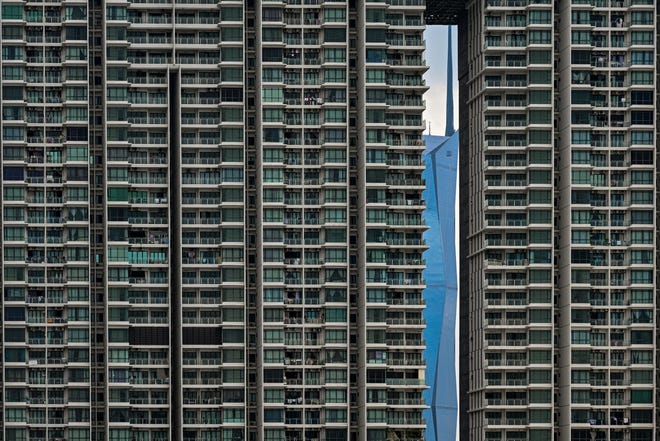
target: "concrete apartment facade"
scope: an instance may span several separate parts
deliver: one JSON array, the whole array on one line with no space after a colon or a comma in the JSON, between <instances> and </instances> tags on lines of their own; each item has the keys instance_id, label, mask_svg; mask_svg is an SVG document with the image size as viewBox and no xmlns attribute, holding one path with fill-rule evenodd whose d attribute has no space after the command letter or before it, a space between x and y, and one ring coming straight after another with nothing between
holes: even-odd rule
<instances>
[{"instance_id":1,"label":"concrete apartment facade","mask_svg":"<svg viewBox=\"0 0 660 441\"><path fill-rule=\"evenodd\" d=\"M2 132L2 435L6 441L215 441L384 440L422 441L425 428L423 392L426 388L423 331L424 252L422 131L425 7L423 0L354 1L116 0L5 0L1 4Z\"/></svg>"},{"instance_id":2,"label":"concrete apartment facade","mask_svg":"<svg viewBox=\"0 0 660 441\"><path fill-rule=\"evenodd\" d=\"M489 441L547 440L622 441L656 440L657 434L656 263L657 3L652 0L488 0L467 2L460 27L459 71L461 87L461 241L461 439Z\"/></svg>"}]
</instances>

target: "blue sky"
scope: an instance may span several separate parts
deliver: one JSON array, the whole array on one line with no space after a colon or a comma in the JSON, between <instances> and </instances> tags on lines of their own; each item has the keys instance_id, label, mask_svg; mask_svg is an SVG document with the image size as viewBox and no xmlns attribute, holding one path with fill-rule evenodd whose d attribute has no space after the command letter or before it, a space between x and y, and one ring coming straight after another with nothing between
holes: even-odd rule
<instances>
[{"instance_id":1,"label":"blue sky","mask_svg":"<svg viewBox=\"0 0 660 441\"><path fill-rule=\"evenodd\" d=\"M431 126L431 135L445 135L445 116L447 84L446 85L447 58L448 54L447 47L448 34L450 27L452 31L454 78L454 112L455 126L457 126L458 104L457 59L457 36L456 27L442 26L428 26L425 31L427 64L430 68L425 75L426 82L430 89L425 93L426 107L424 118L427 122L427 135L429 122Z\"/></svg>"}]
</instances>

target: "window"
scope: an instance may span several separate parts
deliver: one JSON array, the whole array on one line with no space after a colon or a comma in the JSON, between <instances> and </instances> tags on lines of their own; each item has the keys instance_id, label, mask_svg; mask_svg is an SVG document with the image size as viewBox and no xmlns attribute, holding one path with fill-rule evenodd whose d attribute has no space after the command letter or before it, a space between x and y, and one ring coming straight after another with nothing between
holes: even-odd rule
<instances>
[{"instance_id":1,"label":"window","mask_svg":"<svg viewBox=\"0 0 660 441\"><path fill-rule=\"evenodd\" d=\"M282 69L278 68L263 68L263 81L266 82L282 82Z\"/></svg>"},{"instance_id":2,"label":"window","mask_svg":"<svg viewBox=\"0 0 660 441\"><path fill-rule=\"evenodd\" d=\"M3 200L8 201L20 201L24 199L24 191L23 187L6 187L2 190L4 190Z\"/></svg>"},{"instance_id":3,"label":"window","mask_svg":"<svg viewBox=\"0 0 660 441\"><path fill-rule=\"evenodd\" d=\"M347 322L347 312L345 308L326 308L326 322Z\"/></svg>"},{"instance_id":4,"label":"window","mask_svg":"<svg viewBox=\"0 0 660 441\"><path fill-rule=\"evenodd\" d=\"M365 33L365 41L368 43L386 43L386 34L385 29L370 29L368 28ZM393 34L396 35L398 34Z\"/></svg>"},{"instance_id":5,"label":"window","mask_svg":"<svg viewBox=\"0 0 660 441\"><path fill-rule=\"evenodd\" d=\"M573 11L571 14L571 24L581 24L590 25L591 21L591 16L590 11ZM530 17L532 14L532 12L541 12L539 11L530 11Z\"/></svg>"},{"instance_id":6,"label":"window","mask_svg":"<svg viewBox=\"0 0 660 441\"><path fill-rule=\"evenodd\" d=\"M264 301L267 302L274 302L278 303L283 301L283 290L280 288L264 288Z\"/></svg>"},{"instance_id":7,"label":"window","mask_svg":"<svg viewBox=\"0 0 660 441\"><path fill-rule=\"evenodd\" d=\"M341 248L330 248L325 250L326 262L345 263L347 258L346 250Z\"/></svg>"},{"instance_id":8,"label":"window","mask_svg":"<svg viewBox=\"0 0 660 441\"><path fill-rule=\"evenodd\" d=\"M3 100L14 100L23 101L23 88L18 86L3 86L2 89ZM4 52L4 47L3 50Z\"/></svg>"},{"instance_id":9,"label":"window","mask_svg":"<svg viewBox=\"0 0 660 441\"><path fill-rule=\"evenodd\" d=\"M367 69L366 72L366 82L369 83L385 83L385 81L386 75L384 70L376 69Z\"/></svg>"},{"instance_id":10,"label":"window","mask_svg":"<svg viewBox=\"0 0 660 441\"><path fill-rule=\"evenodd\" d=\"M264 329L264 343L284 343L284 331L281 329Z\"/></svg>"},{"instance_id":11,"label":"window","mask_svg":"<svg viewBox=\"0 0 660 441\"><path fill-rule=\"evenodd\" d=\"M326 22L346 22L346 10L341 8L327 8L324 12L324 18Z\"/></svg>"},{"instance_id":12,"label":"window","mask_svg":"<svg viewBox=\"0 0 660 441\"><path fill-rule=\"evenodd\" d=\"M632 190L631 193L631 204L653 204L653 191L636 190Z\"/></svg>"},{"instance_id":13,"label":"window","mask_svg":"<svg viewBox=\"0 0 660 441\"><path fill-rule=\"evenodd\" d=\"M347 383L347 372L344 370L330 369L326 369L325 378L327 383Z\"/></svg>"},{"instance_id":14,"label":"window","mask_svg":"<svg viewBox=\"0 0 660 441\"><path fill-rule=\"evenodd\" d=\"M326 222L331 223L346 223L346 211L342 209L327 208L325 211L325 218Z\"/></svg>"},{"instance_id":15,"label":"window","mask_svg":"<svg viewBox=\"0 0 660 441\"><path fill-rule=\"evenodd\" d=\"M269 423L284 422L284 413L283 409L276 409L266 408L264 411L264 422Z\"/></svg>"},{"instance_id":16,"label":"window","mask_svg":"<svg viewBox=\"0 0 660 441\"><path fill-rule=\"evenodd\" d=\"M222 118L221 116L223 122L242 122L242 108L230 108L226 107L222 109ZM228 151L225 148L224 152ZM227 157L227 155L224 156Z\"/></svg>"},{"instance_id":17,"label":"window","mask_svg":"<svg viewBox=\"0 0 660 441\"><path fill-rule=\"evenodd\" d=\"M330 163L346 163L346 151L343 149L331 149L329 148L324 150L324 156L325 162Z\"/></svg>"},{"instance_id":18,"label":"window","mask_svg":"<svg viewBox=\"0 0 660 441\"><path fill-rule=\"evenodd\" d=\"M631 20L633 25L652 25L654 20L652 11L633 11L631 15Z\"/></svg>"},{"instance_id":19,"label":"window","mask_svg":"<svg viewBox=\"0 0 660 441\"><path fill-rule=\"evenodd\" d=\"M26 414L25 409L7 408L5 412L5 422L26 422Z\"/></svg>"},{"instance_id":20,"label":"window","mask_svg":"<svg viewBox=\"0 0 660 441\"><path fill-rule=\"evenodd\" d=\"M578 145L589 145L591 142L591 132L587 130L573 130L571 133L571 143Z\"/></svg>"},{"instance_id":21,"label":"window","mask_svg":"<svg viewBox=\"0 0 660 441\"><path fill-rule=\"evenodd\" d=\"M264 403L284 403L284 390L278 389L264 389Z\"/></svg>"},{"instance_id":22,"label":"window","mask_svg":"<svg viewBox=\"0 0 660 441\"><path fill-rule=\"evenodd\" d=\"M334 62L341 63L346 62L346 48L325 48L324 51L324 62Z\"/></svg>"},{"instance_id":23,"label":"window","mask_svg":"<svg viewBox=\"0 0 660 441\"><path fill-rule=\"evenodd\" d=\"M222 27L221 30L221 37L223 42L227 42L234 41L238 42L242 41L243 35L242 28L238 27Z\"/></svg>"},{"instance_id":24,"label":"window","mask_svg":"<svg viewBox=\"0 0 660 441\"><path fill-rule=\"evenodd\" d=\"M243 371L239 369L223 369L223 383L242 383L244 380L243 375Z\"/></svg>"},{"instance_id":25,"label":"window","mask_svg":"<svg viewBox=\"0 0 660 441\"><path fill-rule=\"evenodd\" d=\"M243 57L243 52L242 48L238 47L223 47L221 53L222 57L222 61L242 61Z\"/></svg>"},{"instance_id":26,"label":"window","mask_svg":"<svg viewBox=\"0 0 660 441\"><path fill-rule=\"evenodd\" d=\"M242 8L238 7L223 7L221 11L221 21L242 21Z\"/></svg>"},{"instance_id":27,"label":"window","mask_svg":"<svg viewBox=\"0 0 660 441\"><path fill-rule=\"evenodd\" d=\"M263 197L265 202L283 202L284 200L284 195L282 190L280 189L264 188L263 191Z\"/></svg>"},{"instance_id":28,"label":"window","mask_svg":"<svg viewBox=\"0 0 660 441\"><path fill-rule=\"evenodd\" d=\"M121 61L126 60L127 52L125 47L108 46L106 55L108 60L117 61Z\"/></svg>"},{"instance_id":29,"label":"window","mask_svg":"<svg viewBox=\"0 0 660 441\"><path fill-rule=\"evenodd\" d=\"M22 5L11 5L3 4L1 9L2 13L2 20L23 20L23 9Z\"/></svg>"},{"instance_id":30,"label":"window","mask_svg":"<svg viewBox=\"0 0 660 441\"><path fill-rule=\"evenodd\" d=\"M383 409L371 409L367 411L367 423L387 423L387 410Z\"/></svg>"},{"instance_id":31,"label":"window","mask_svg":"<svg viewBox=\"0 0 660 441\"><path fill-rule=\"evenodd\" d=\"M636 65L653 65L653 51L631 51L631 64Z\"/></svg>"},{"instance_id":32,"label":"window","mask_svg":"<svg viewBox=\"0 0 660 441\"><path fill-rule=\"evenodd\" d=\"M25 217L24 214L23 208L13 207L3 207L3 219L6 221L23 221Z\"/></svg>"},{"instance_id":33,"label":"window","mask_svg":"<svg viewBox=\"0 0 660 441\"><path fill-rule=\"evenodd\" d=\"M589 170L573 170L571 173L572 177L571 181L573 185L574 184L580 185L585 184L590 184L591 180L590 181L591 175Z\"/></svg>"},{"instance_id":34,"label":"window","mask_svg":"<svg viewBox=\"0 0 660 441\"><path fill-rule=\"evenodd\" d=\"M263 141L267 143L279 143L284 142L284 134L282 129L276 128L263 128Z\"/></svg>"},{"instance_id":35,"label":"window","mask_svg":"<svg viewBox=\"0 0 660 441\"><path fill-rule=\"evenodd\" d=\"M283 120L283 113L282 109L267 108L263 108L263 118L264 122L282 122Z\"/></svg>"},{"instance_id":36,"label":"window","mask_svg":"<svg viewBox=\"0 0 660 441\"><path fill-rule=\"evenodd\" d=\"M25 362L26 356L25 349L19 348L5 348L5 362Z\"/></svg>"},{"instance_id":37,"label":"window","mask_svg":"<svg viewBox=\"0 0 660 441\"><path fill-rule=\"evenodd\" d=\"M631 404L649 404L653 403L653 390L630 390L631 398Z\"/></svg>"},{"instance_id":38,"label":"window","mask_svg":"<svg viewBox=\"0 0 660 441\"><path fill-rule=\"evenodd\" d=\"M652 171L634 170L631 173L631 183L634 185L652 185L653 181Z\"/></svg>"},{"instance_id":39,"label":"window","mask_svg":"<svg viewBox=\"0 0 660 441\"><path fill-rule=\"evenodd\" d=\"M264 429L264 441L285 441L285 431L282 429ZM236 438L225 438L225 440L243 439L242 437ZM283 398L281 401L273 401L276 402L283 402Z\"/></svg>"},{"instance_id":40,"label":"window","mask_svg":"<svg viewBox=\"0 0 660 441\"><path fill-rule=\"evenodd\" d=\"M68 288L68 301L89 301L89 292L88 288L78 287L80 288Z\"/></svg>"},{"instance_id":41,"label":"window","mask_svg":"<svg viewBox=\"0 0 660 441\"><path fill-rule=\"evenodd\" d=\"M652 276L652 271L646 270L631 270L631 284L651 284L653 279ZM637 331L633 331L633 333Z\"/></svg>"},{"instance_id":42,"label":"window","mask_svg":"<svg viewBox=\"0 0 660 441\"><path fill-rule=\"evenodd\" d=\"M652 291L648 290L631 290L631 304L653 304L653 295Z\"/></svg>"},{"instance_id":43,"label":"window","mask_svg":"<svg viewBox=\"0 0 660 441\"><path fill-rule=\"evenodd\" d=\"M127 14L127 8L120 6L108 6L106 9L106 20L126 21L128 19Z\"/></svg>"},{"instance_id":44,"label":"window","mask_svg":"<svg viewBox=\"0 0 660 441\"><path fill-rule=\"evenodd\" d=\"M326 342L331 343L342 343L342 344L347 342L347 334L345 330L337 329L327 329L325 332L325 338Z\"/></svg>"},{"instance_id":45,"label":"window","mask_svg":"<svg viewBox=\"0 0 660 441\"><path fill-rule=\"evenodd\" d=\"M375 9L370 8L366 9L366 22L369 23L385 22L385 11L382 9ZM398 19L401 20L403 19Z\"/></svg>"},{"instance_id":46,"label":"window","mask_svg":"<svg viewBox=\"0 0 660 441\"><path fill-rule=\"evenodd\" d=\"M631 113L631 124L636 125L653 125L654 115L654 111L646 111L632 110Z\"/></svg>"},{"instance_id":47,"label":"window","mask_svg":"<svg viewBox=\"0 0 660 441\"><path fill-rule=\"evenodd\" d=\"M88 151L86 147L75 147L67 146L66 151L67 161L87 161L88 155ZM85 114L87 109L82 109L85 110ZM70 110L72 109L67 109Z\"/></svg>"},{"instance_id":48,"label":"window","mask_svg":"<svg viewBox=\"0 0 660 441\"><path fill-rule=\"evenodd\" d=\"M346 28L325 28L323 32L324 34L324 43L331 42L346 42Z\"/></svg>"},{"instance_id":49,"label":"window","mask_svg":"<svg viewBox=\"0 0 660 441\"><path fill-rule=\"evenodd\" d=\"M529 130L529 143L532 144L547 145L551 144L551 132L543 130Z\"/></svg>"},{"instance_id":50,"label":"window","mask_svg":"<svg viewBox=\"0 0 660 441\"><path fill-rule=\"evenodd\" d=\"M226 102L242 102L243 98L243 88L231 88L223 87L221 90L221 101Z\"/></svg>"},{"instance_id":51,"label":"window","mask_svg":"<svg viewBox=\"0 0 660 441\"><path fill-rule=\"evenodd\" d=\"M654 77L653 72L649 71L631 71L631 85L653 85Z\"/></svg>"},{"instance_id":52,"label":"window","mask_svg":"<svg viewBox=\"0 0 660 441\"><path fill-rule=\"evenodd\" d=\"M2 139L8 141L22 141L24 138L24 127L20 127L4 126L2 134ZM7 176L4 176L4 180L17 180L15 179L7 178ZM22 175L22 169L20 174ZM22 180L21 176L21 179L17 179Z\"/></svg>"},{"instance_id":53,"label":"window","mask_svg":"<svg viewBox=\"0 0 660 441\"><path fill-rule=\"evenodd\" d=\"M222 128L222 142L237 142L239 143L243 141L243 128Z\"/></svg>"},{"instance_id":54,"label":"window","mask_svg":"<svg viewBox=\"0 0 660 441\"><path fill-rule=\"evenodd\" d=\"M106 39L109 41L121 41L126 40L126 28L122 27L108 26L106 33Z\"/></svg>"},{"instance_id":55,"label":"window","mask_svg":"<svg viewBox=\"0 0 660 441\"><path fill-rule=\"evenodd\" d=\"M551 40L551 31L539 30L529 30L529 44L550 44ZM547 20L549 24L549 17L550 11L534 11L537 12L546 12L548 15Z\"/></svg>"},{"instance_id":56,"label":"window","mask_svg":"<svg viewBox=\"0 0 660 441\"><path fill-rule=\"evenodd\" d=\"M264 182L275 183L279 183L283 182L283 169L275 169L269 168L264 170ZM277 217L269 216L269 222L282 222L282 214L281 210L277 212L278 216ZM269 212L270 215L275 213ZM266 212L264 214L266 217Z\"/></svg>"},{"instance_id":57,"label":"window","mask_svg":"<svg viewBox=\"0 0 660 441\"><path fill-rule=\"evenodd\" d=\"M485 43L487 47L494 47L501 46L501 43L502 39L500 35L487 35L485 39Z\"/></svg>"},{"instance_id":58,"label":"window","mask_svg":"<svg viewBox=\"0 0 660 441\"><path fill-rule=\"evenodd\" d=\"M541 70L534 70L529 72L529 80L530 84L551 84L551 71Z\"/></svg>"},{"instance_id":59,"label":"window","mask_svg":"<svg viewBox=\"0 0 660 441\"><path fill-rule=\"evenodd\" d=\"M573 30L575 31L571 31L571 43L574 44L591 44L591 32L589 31L579 31Z\"/></svg>"},{"instance_id":60,"label":"window","mask_svg":"<svg viewBox=\"0 0 660 441\"><path fill-rule=\"evenodd\" d=\"M346 123L346 109L325 109L325 122L338 123Z\"/></svg>"},{"instance_id":61,"label":"window","mask_svg":"<svg viewBox=\"0 0 660 441\"><path fill-rule=\"evenodd\" d=\"M281 48L262 48L262 58L264 62L281 62L283 56Z\"/></svg>"},{"instance_id":62,"label":"window","mask_svg":"<svg viewBox=\"0 0 660 441\"><path fill-rule=\"evenodd\" d=\"M652 145L654 141L654 135L652 131L648 131L633 130L631 133L631 144L636 145Z\"/></svg>"},{"instance_id":63,"label":"window","mask_svg":"<svg viewBox=\"0 0 660 441\"><path fill-rule=\"evenodd\" d=\"M347 395L346 390L327 389L325 393L326 403L347 403Z\"/></svg>"},{"instance_id":64,"label":"window","mask_svg":"<svg viewBox=\"0 0 660 441\"><path fill-rule=\"evenodd\" d=\"M75 46L67 46L65 52L65 59L68 61L85 61L87 58L87 48L80 46L81 47Z\"/></svg>"},{"instance_id":65,"label":"window","mask_svg":"<svg viewBox=\"0 0 660 441\"><path fill-rule=\"evenodd\" d=\"M529 93L529 104L551 104L551 95L550 91L546 90L530 90Z\"/></svg>"},{"instance_id":66,"label":"window","mask_svg":"<svg viewBox=\"0 0 660 441\"><path fill-rule=\"evenodd\" d=\"M90 437L89 429L79 428L80 429L68 428L68 435L69 433L68 440L71 441L89 441ZM84 422L88 421L88 418L80 418L80 422ZM75 421L77 420L75 418L71 418L71 413L69 419ZM70 412L74 410L79 410L77 409L70 409Z\"/></svg>"},{"instance_id":67,"label":"window","mask_svg":"<svg viewBox=\"0 0 660 441\"><path fill-rule=\"evenodd\" d=\"M24 72L24 68L21 66L2 66L2 80L23 80Z\"/></svg>"},{"instance_id":68,"label":"window","mask_svg":"<svg viewBox=\"0 0 660 441\"><path fill-rule=\"evenodd\" d=\"M631 93L631 105L653 105L653 93L650 91L637 91L633 90Z\"/></svg>"},{"instance_id":69,"label":"window","mask_svg":"<svg viewBox=\"0 0 660 441\"><path fill-rule=\"evenodd\" d=\"M238 67L223 67L221 72L222 74L222 82L242 82L242 68ZM239 122L242 118L238 120Z\"/></svg>"},{"instance_id":70,"label":"window","mask_svg":"<svg viewBox=\"0 0 660 441\"><path fill-rule=\"evenodd\" d=\"M276 102L283 103L283 92L282 88L264 87L262 90L262 97L265 102Z\"/></svg>"},{"instance_id":71,"label":"window","mask_svg":"<svg viewBox=\"0 0 660 441\"><path fill-rule=\"evenodd\" d=\"M346 133L345 129L325 129L325 143L346 143Z\"/></svg>"},{"instance_id":72,"label":"window","mask_svg":"<svg viewBox=\"0 0 660 441\"><path fill-rule=\"evenodd\" d=\"M264 27L262 30L262 37L263 41L268 42L282 42L282 32L281 28L274 28Z\"/></svg>"},{"instance_id":73,"label":"window","mask_svg":"<svg viewBox=\"0 0 660 441\"><path fill-rule=\"evenodd\" d=\"M325 198L326 202L333 203L346 203L346 189L325 189Z\"/></svg>"},{"instance_id":74,"label":"window","mask_svg":"<svg viewBox=\"0 0 660 441\"><path fill-rule=\"evenodd\" d=\"M631 45L654 45L654 33L651 31L631 31Z\"/></svg>"},{"instance_id":75,"label":"window","mask_svg":"<svg viewBox=\"0 0 660 441\"><path fill-rule=\"evenodd\" d=\"M325 412L326 423L345 423L347 419L347 411L344 409L326 409Z\"/></svg>"},{"instance_id":76,"label":"window","mask_svg":"<svg viewBox=\"0 0 660 441\"><path fill-rule=\"evenodd\" d=\"M21 227L4 227L4 241L24 241L24 229Z\"/></svg>"},{"instance_id":77,"label":"window","mask_svg":"<svg viewBox=\"0 0 660 441\"><path fill-rule=\"evenodd\" d=\"M125 87L112 86L108 86L107 93L108 101L128 101L128 89Z\"/></svg>"},{"instance_id":78,"label":"window","mask_svg":"<svg viewBox=\"0 0 660 441\"><path fill-rule=\"evenodd\" d=\"M386 53L384 49L366 49L366 63L384 63L386 59Z\"/></svg>"},{"instance_id":79,"label":"window","mask_svg":"<svg viewBox=\"0 0 660 441\"><path fill-rule=\"evenodd\" d=\"M2 33L2 40L23 40L23 29L20 25L18 26L12 26L7 24L3 24Z\"/></svg>"},{"instance_id":80,"label":"window","mask_svg":"<svg viewBox=\"0 0 660 441\"><path fill-rule=\"evenodd\" d=\"M548 110L529 110L529 124L551 124L551 112Z\"/></svg>"},{"instance_id":81,"label":"window","mask_svg":"<svg viewBox=\"0 0 660 441\"><path fill-rule=\"evenodd\" d=\"M631 384L653 384L653 376L652 371L644 370L631 370L630 372L631 380ZM635 352L637 351L632 351Z\"/></svg>"},{"instance_id":82,"label":"window","mask_svg":"<svg viewBox=\"0 0 660 441\"><path fill-rule=\"evenodd\" d=\"M233 182L235 183L243 181L243 170L239 168L222 168L221 178L222 182Z\"/></svg>"},{"instance_id":83,"label":"window","mask_svg":"<svg viewBox=\"0 0 660 441\"><path fill-rule=\"evenodd\" d=\"M335 69L325 68L324 71L324 81L334 83L346 83L346 69Z\"/></svg>"}]
</instances>

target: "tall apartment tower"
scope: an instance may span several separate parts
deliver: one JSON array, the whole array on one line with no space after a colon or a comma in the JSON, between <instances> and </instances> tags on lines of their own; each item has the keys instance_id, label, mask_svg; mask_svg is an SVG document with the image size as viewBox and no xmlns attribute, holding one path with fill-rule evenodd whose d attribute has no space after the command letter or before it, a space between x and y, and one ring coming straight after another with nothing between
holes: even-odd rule
<instances>
[{"instance_id":1,"label":"tall apartment tower","mask_svg":"<svg viewBox=\"0 0 660 441\"><path fill-rule=\"evenodd\" d=\"M657 20L658 3L652 0L483 0L468 2L460 31L461 123L461 290L461 407L461 439L480 441L637 441L658 439L656 347L657 298L656 265Z\"/></svg>"},{"instance_id":2,"label":"tall apartment tower","mask_svg":"<svg viewBox=\"0 0 660 441\"><path fill-rule=\"evenodd\" d=\"M422 155L425 3L421 0L263 0L5 0L1 1L2 319L1 433L5 441L344 441L422 441L424 432L423 284Z\"/></svg>"}]
</instances>

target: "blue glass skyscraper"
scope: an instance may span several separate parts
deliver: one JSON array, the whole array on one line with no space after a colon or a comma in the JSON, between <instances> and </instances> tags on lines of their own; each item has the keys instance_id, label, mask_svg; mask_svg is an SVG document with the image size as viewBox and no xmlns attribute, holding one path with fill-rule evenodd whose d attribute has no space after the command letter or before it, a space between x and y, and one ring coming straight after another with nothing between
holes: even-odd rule
<instances>
[{"instance_id":1,"label":"blue glass skyscraper","mask_svg":"<svg viewBox=\"0 0 660 441\"><path fill-rule=\"evenodd\" d=\"M455 328L457 312L457 279L455 233L455 211L458 155L458 132L454 132L453 113L451 34L450 30L448 42L448 58L446 128L446 136L425 136L426 149L424 153L426 168L424 175L427 187L424 195L426 203L425 220L429 228L424 236L429 248L425 254L427 268L424 274L427 286L424 295L426 302L425 316L427 324L425 333L427 368L426 378L429 388L426 392L426 400L430 407L426 412L427 429L426 436L427 441L452 441L456 438L457 406L455 357Z\"/></svg>"}]
</instances>

